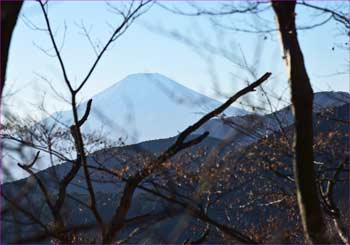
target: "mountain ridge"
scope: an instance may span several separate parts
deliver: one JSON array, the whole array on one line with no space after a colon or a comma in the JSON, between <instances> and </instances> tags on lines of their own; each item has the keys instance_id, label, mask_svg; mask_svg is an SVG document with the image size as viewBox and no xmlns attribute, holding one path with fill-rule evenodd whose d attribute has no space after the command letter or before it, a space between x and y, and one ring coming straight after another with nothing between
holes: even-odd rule
<instances>
[{"instance_id":1,"label":"mountain ridge","mask_svg":"<svg viewBox=\"0 0 350 245\"><path fill-rule=\"evenodd\" d=\"M200 118L200 116L212 110L222 103L186 87L163 75L156 73L143 73L130 75L115 84L92 97L92 107L89 119L83 127L83 131L90 132L101 129L104 126L109 137L113 136L116 139L120 137L124 138L127 143L136 143L151 139L172 137L185 128L193 123ZM52 116L62 121L69 126L71 122L71 111L60 112L54 113ZM229 107L225 112L225 114L234 116L247 114L249 112L233 107ZM79 106L78 111L81 116L84 112L87 101ZM50 122L50 118L46 121Z\"/></svg>"},{"instance_id":2,"label":"mountain ridge","mask_svg":"<svg viewBox=\"0 0 350 245\"><path fill-rule=\"evenodd\" d=\"M208 131L213 132L212 137L220 139L227 139L231 137L236 137L241 129L255 130L261 136L269 134L277 130L281 130L281 126L284 127L291 125L294 119L291 109L290 105L277 111L263 115L251 113L251 114L235 117L227 117L220 119L212 119L196 132L199 134ZM330 108L340 106L344 104L350 103L350 93L341 91L333 92L335 91L323 91L314 93L314 106L313 110L315 114L325 108ZM244 139L243 143L251 143L253 139ZM250 123L251 121L251 117L254 117L255 124Z\"/></svg>"},{"instance_id":3,"label":"mountain ridge","mask_svg":"<svg viewBox=\"0 0 350 245\"><path fill-rule=\"evenodd\" d=\"M243 217L235 220L235 224L245 227L256 224L263 224L272 213L284 221L280 228L289 230L301 225L297 219L283 219L286 215L285 206L290 210L297 207L296 202L292 203L285 201L293 196L295 184L286 177L293 175L292 166L292 156L287 156L284 149L277 150L274 161L277 165L272 170L269 160L264 161L261 157L274 151L281 145L279 132L275 132L246 147L235 149L236 145L234 141L229 143L230 151L225 151L221 154L217 154L218 160L216 170L219 176L225 172L227 166L230 170L232 180L227 183L229 187L237 185L233 192L221 197L220 201L233 203L231 213L244 213ZM347 125L339 121L336 128L333 119L349 120L349 102L343 105L331 108L326 108L323 112L314 113L315 123L315 138L321 137L319 142L330 133L338 131L341 137L331 137L328 146L319 145L320 149L315 152L315 160L324 164L331 169L342 160L347 139ZM104 188L100 186L99 182L94 182L99 208L105 217L110 217L110 212L114 210L114 206L118 199L124 183L115 179L110 189L108 182L103 182ZM150 206L157 210L163 205L168 204L163 200L159 200L148 193L137 190L134 197L134 206L130 210L130 217L141 215L145 212L142 208L148 200L152 200ZM340 204L339 208L344 212L348 206L348 198L349 192L347 181L343 184L337 184L335 188L335 195ZM124 151L129 149L137 151L143 148L133 145L118 148L121 152L111 152L116 149L110 149L105 152L99 152L97 157L108 158L108 154L115 154L116 159L114 163L103 161L106 167L114 169L111 164L119 164L119 154L123 157ZM76 211L74 218L75 222L83 222L78 218L82 216L94 220L90 213L72 199L65 204ZM207 212L219 222L226 222L225 206L217 202ZM78 182L72 183L67 192L84 202L88 201L87 190L81 191L78 185L81 177L77 176ZM210 168L210 161L205 160L210 154L204 153L204 161L198 156L187 160L200 168ZM30 198L42 204L42 195L38 187L31 189ZM179 212L179 220L175 218L163 221L161 227L167 224L171 230L178 222L184 222ZM9 183L2 186L2 190L6 193L20 190L20 185ZM283 198L277 200L269 197L270 193L276 192L283 187ZM175 163L191 168L190 163L180 156L187 152L182 152L178 158L179 162L174 159ZM49 169L42 172L38 177L51 181ZM211 147L208 151L216 147L217 140L211 138L207 145ZM293 126L285 126L287 136L292 137ZM328 147L332 146L337 150L330 160ZM264 193L251 203L251 198L255 196L249 194L254 193ZM293 243L303 243L302 236L293 238ZM32 177L15 183L31 183ZM12 230L11 223L5 223L4 229ZM189 218L186 222L186 226L191 226L193 219ZM168 145L176 139L174 137L166 140ZM156 141L150 141L142 144L155 145ZM190 148L188 153L192 154L196 152L195 148ZM216 236L211 234L210 238L215 242ZM60 169L65 167L62 165L51 168ZM142 237L148 237L149 233L142 233ZM159 228L160 233L169 228ZM126 159L127 163L132 165L133 161ZM339 177L346 177L347 171ZM171 243L179 242L172 239ZM110 179L103 178L104 181L109 181ZM179 187L179 193L184 194ZM132 243L138 243L136 238ZM157 174L154 178L161 178ZM241 187L240 183L247 183ZM253 209L253 204L258 208ZM322 121L318 125L318 120ZM160 144L164 148L164 143ZM113 197L111 193L116 193ZM21 232L25 232L24 227ZM154 239L154 243L159 241Z\"/></svg>"}]
</instances>

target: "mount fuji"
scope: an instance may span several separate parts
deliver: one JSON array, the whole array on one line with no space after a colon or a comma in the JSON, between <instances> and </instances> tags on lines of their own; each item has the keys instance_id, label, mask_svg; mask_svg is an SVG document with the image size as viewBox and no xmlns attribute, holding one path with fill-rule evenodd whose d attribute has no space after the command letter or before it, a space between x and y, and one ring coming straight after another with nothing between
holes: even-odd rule
<instances>
[{"instance_id":1,"label":"mount fuji","mask_svg":"<svg viewBox=\"0 0 350 245\"><path fill-rule=\"evenodd\" d=\"M151 140L163 139L176 136L184 129L197 121L201 116L217 107L222 103L192 90L163 75L155 73L139 73L131 75L92 97L92 104L89 116L82 128L86 150L91 153L97 150L123 144L129 145ZM55 125L53 133L68 132L70 126L73 122L72 111L55 112L49 117L33 125L33 132L43 128L50 128ZM36 150L26 146L21 146L23 156L11 151L3 151L2 159L6 166L12 166L20 162L29 162L36 155ZM70 137L57 136L58 140L53 143L52 148L70 159L75 157L74 146ZM50 166L49 155L42 151L36 165L38 171ZM228 107L224 113L228 116L240 116L245 115L249 112L233 107ZM3 149L13 149L19 147L18 143L6 139L2 141ZM26 172L18 168L12 172L15 179L29 176ZM78 114L81 119L86 109L87 101L78 105ZM40 142L34 142L40 145Z\"/></svg>"},{"instance_id":2,"label":"mount fuji","mask_svg":"<svg viewBox=\"0 0 350 245\"><path fill-rule=\"evenodd\" d=\"M220 102L190 89L161 74L155 73L137 73L129 76L103 91L92 98L92 105L91 112L87 121L83 126L83 133L94 133L105 136L109 140L116 141L121 138L125 143L130 144L150 140L175 136L181 131L198 120L202 116L220 105ZM71 111L53 113L52 117L67 125L71 125L73 120ZM247 114L248 112L234 107L230 107L225 111L225 115L230 116L239 116ZM78 112L81 117L86 109L87 101L78 106ZM52 122L53 118L48 118L47 122Z\"/></svg>"}]
</instances>

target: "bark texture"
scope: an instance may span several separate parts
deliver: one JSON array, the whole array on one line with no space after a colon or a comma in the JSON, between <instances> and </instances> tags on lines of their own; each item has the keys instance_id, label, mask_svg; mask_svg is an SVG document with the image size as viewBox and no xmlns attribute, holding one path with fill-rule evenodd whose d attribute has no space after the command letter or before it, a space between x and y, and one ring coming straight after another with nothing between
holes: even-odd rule
<instances>
[{"instance_id":1,"label":"bark texture","mask_svg":"<svg viewBox=\"0 0 350 245\"><path fill-rule=\"evenodd\" d=\"M281 43L288 72L291 94L292 105L295 121L294 144L294 173L297 189L298 202L306 239L312 243L331 243L327 230L326 224L320 204L315 176L313 153L313 120L312 116L313 108L313 92L306 69L302 52L298 40L295 22L296 12L295 14L296 1L290 1L284 2L272 1L272 5L274 10L279 28Z\"/></svg>"}]
</instances>

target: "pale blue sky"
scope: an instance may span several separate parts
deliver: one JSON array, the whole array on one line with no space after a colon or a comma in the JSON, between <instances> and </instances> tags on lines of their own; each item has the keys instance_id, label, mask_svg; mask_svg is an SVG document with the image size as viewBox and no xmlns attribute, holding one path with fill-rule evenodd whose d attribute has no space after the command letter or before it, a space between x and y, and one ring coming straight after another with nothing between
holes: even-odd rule
<instances>
[{"instance_id":1,"label":"pale blue sky","mask_svg":"<svg viewBox=\"0 0 350 245\"><path fill-rule=\"evenodd\" d=\"M195 90L220 100L224 99L215 93L214 84L219 85L221 91L229 96L244 85L244 80L232 76L247 77L242 71L226 59L202 50L202 57L189 46L160 33L156 29L176 30L189 38L202 42L206 41L217 47L228 46L227 52L239 57L244 52L248 62L253 62L257 45L260 45L261 54L258 71L258 76L269 70L275 76L265 85L267 90L281 94L287 86L284 64L281 56L277 33L273 33L265 40L262 35L239 33L226 30L216 31L206 17L189 17L174 15L155 5L132 25L120 39L115 42L105 55L79 98L81 101L89 98L132 73L157 72L165 75ZM11 97L8 108L23 115L33 115L40 116L35 106L45 98L45 106L50 113L70 108L59 99L54 99L49 87L37 74L42 75L49 79L58 90L68 95L56 58L49 57L37 48L36 45L49 50L52 46L45 32L30 30L21 18L18 22L12 41L8 66L6 91L16 91L16 94ZM57 32L58 44L62 39L64 21L68 27L62 53L70 78L79 82L86 74L94 59L94 54L87 40L81 35L75 24L83 21L87 27L92 26L91 35L103 43L107 40L110 30L107 23L115 25L121 22L116 15L108 11L105 2L67 2L50 2L49 13L52 24ZM298 32L310 78L315 91L331 90L342 91L349 91L349 74L331 75L347 70L349 55L347 50L338 48L336 44L348 42L348 38L339 34L339 26L330 21L325 26L310 30ZM44 25L42 14L38 3L26 1L22 10L23 14L34 23L40 26ZM316 15L312 11L297 7L297 21L302 25L326 19ZM249 21L250 17L241 15L233 18L221 20L224 24ZM185 10L189 9L185 2L164 2L169 6L174 6ZM268 11L262 16L274 26L274 19L272 11ZM215 7L218 2L198 2L198 4ZM111 2L117 7L121 2Z\"/></svg>"}]
</instances>

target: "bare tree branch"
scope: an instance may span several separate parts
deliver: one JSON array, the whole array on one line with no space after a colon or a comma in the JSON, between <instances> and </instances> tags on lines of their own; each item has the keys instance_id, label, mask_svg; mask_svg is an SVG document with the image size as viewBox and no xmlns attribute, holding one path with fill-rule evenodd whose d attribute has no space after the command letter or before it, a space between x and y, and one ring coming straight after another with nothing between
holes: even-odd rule
<instances>
[{"instance_id":1,"label":"bare tree branch","mask_svg":"<svg viewBox=\"0 0 350 245\"><path fill-rule=\"evenodd\" d=\"M44 3L40 0L37 0L42 10L49 35L56 54L59 61L59 62L64 79L65 82L71 93L75 92L74 91L72 87L69 79L67 73L65 66L58 47L55 40L51 27L51 26L45 6L46 3Z\"/></svg>"},{"instance_id":2,"label":"bare tree branch","mask_svg":"<svg viewBox=\"0 0 350 245\"><path fill-rule=\"evenodd\" d=\"M336 21L344 25L346 27L344 28L350 29L350 18L342 13L338 11L334 10L324 7L320 7L316 5L310 4L310 3L303 0L304 1L298 2L297 3L297 4L301 5L314 9L321 11L321 12L330 13L330 17L334 19Z\"/></svg>"},{"instance_id":3,"label":"bare tree branch","mask_svg":"<svg viewBox=\"0 0 350 245\"><path fill-rule=\"evenodd\" d=\"M137 14L141 8L142 8L153 1L151 0L144 1L146 2L140 1L140 2L137 8L135 8L132 12L128 14L121 24L115 29L113 33L100 52L97 57L87 74L81 83L75 91L76 93L79 92L88 80L105 52L107 50L111 43L115 41L119 35L119 34L125 30L124 28L130 24L129 22L134 20L138 15Z\"/></svg>"},{"instance_id":4,"label":"bare tree branch","mask_svg":"<svg viewBox=\"0 0 350 245\"><path fill-rule=\"evenodd\" d=\"M154 161L132 177L128 179L125 185L119 206L116 210L109 223L106 234L103 239L103 243L110 243L118 232L124 227L124 220L128 212L131 205L134 192L137 187L142 181L142 180L162 167L162 163L186 147L191 146L188 142L184 142L188 136L210 119L221 113L235 101L242 96L252 91L270 77L271 73L265 73L262 77L250 85L238 92L230 98L222 105L204 116L195 123L180 133L175 143L171 146ZM198 143L205 138L209 134L206 132L190 142L191 143ZM243 239L242 241L247 241Z\"/></svg>"}]
</instances>

